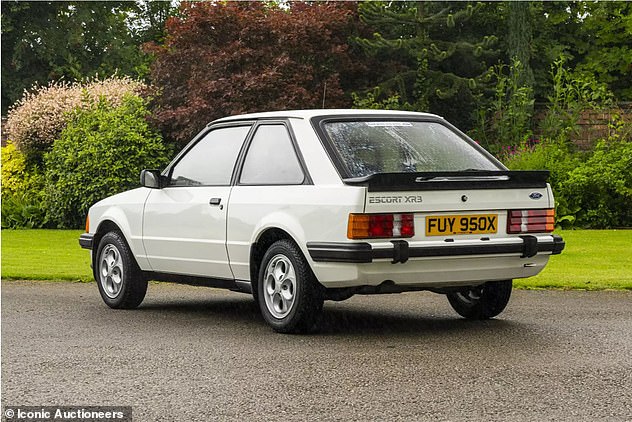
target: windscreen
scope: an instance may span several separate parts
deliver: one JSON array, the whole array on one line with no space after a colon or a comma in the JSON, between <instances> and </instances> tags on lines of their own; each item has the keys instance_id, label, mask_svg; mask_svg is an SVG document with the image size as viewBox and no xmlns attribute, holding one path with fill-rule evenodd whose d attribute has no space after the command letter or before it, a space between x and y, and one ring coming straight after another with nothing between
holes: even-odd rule
<instances>
[{"instance_id":1,"label":"windscreen","mask_svg":"<svg viewBox=\"0 0 632 422\"><path fill-rule=\"evenodd\" d=\"M499 170L499 167L453 131L440 123L419 121L351 121L325 122L323 128L345 169L338 169L350 177L361 177L377 173L482 170Z\"/></svg>"}]
</instances>

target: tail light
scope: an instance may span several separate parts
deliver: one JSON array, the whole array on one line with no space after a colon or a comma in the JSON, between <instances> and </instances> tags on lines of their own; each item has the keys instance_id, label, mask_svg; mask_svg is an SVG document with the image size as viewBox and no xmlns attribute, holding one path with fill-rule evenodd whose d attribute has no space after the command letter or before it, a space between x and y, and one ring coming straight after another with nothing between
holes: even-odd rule
<instances>
[{"instance_id":1,"label":"tail light","mask_svg":"<svg viewBox=\"0 0 632 422\"><path fill-rule=\"evenodd\" d=\"M520 233L551 232L554 230L555 218L555 209L540 209L538 210L511 210L508 212L507 229L507 233L511 234Z\"/></svg>"},{"instance_id":2,"label":"tail light","mask_svg":"<svg viewBox=\"0 0 632 422\"><path fill-rule=\"evenodd\" d=\"M409 238L414 236L414 218L413 214L349 214L347 237L350 239L390 238Z\"/></svg>"},{"instance_id":3,"label":"tail light","mask_svg":"<svg viewBox=\"0 0 632 422\"><path fill-rule=\"evenodd\" d=\"M85 228L85 232L88 233L89 231L90 224L89 217L89 216L86 217Z\"/></svg>"}]
</instances>

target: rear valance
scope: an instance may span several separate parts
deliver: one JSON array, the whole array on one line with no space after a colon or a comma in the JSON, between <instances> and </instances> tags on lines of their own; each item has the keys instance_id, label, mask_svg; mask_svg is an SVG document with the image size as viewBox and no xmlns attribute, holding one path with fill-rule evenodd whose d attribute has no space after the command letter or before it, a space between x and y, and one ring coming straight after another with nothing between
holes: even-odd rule
<instances>
[{"instance_id":1,"label":"rear valance","mask_svg":"<svg viewBox=\"0 0 632 422\"><path fill-rule=\"evenodd\" d=\"M491 170L488 171L415 172L405 173L378 173L363 177L343 179L344 184L366 186L370 192L398 191L450 190L473 189L502 189L525 188L545 188L550 172L546 170L538 171L517 171Z\"/></svg>"}]
</instances>

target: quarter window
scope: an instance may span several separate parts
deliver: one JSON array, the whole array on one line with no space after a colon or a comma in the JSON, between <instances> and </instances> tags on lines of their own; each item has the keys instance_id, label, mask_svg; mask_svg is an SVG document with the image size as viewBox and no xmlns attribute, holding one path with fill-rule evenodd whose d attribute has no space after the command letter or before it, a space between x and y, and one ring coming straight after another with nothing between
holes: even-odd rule
<instances>
[{"instance_id":1,"label":"quarter window","mask_svg":"<svg viewBox=\"0 0 632 422\"><path fill-rule=\"evenodd\" d=\"M255 185L293 185L302 184L305 178L288 132L284 125L277 124L275 125L263 125L258 127L252 141L245 159L240 180L240 184Z\"/></svg>"},{"instance_id":2,"label":"quarter window","mask_svg":"<svg viewBox=\"0 0 632 422\"><path fill-rule=\"evenodd\" d=\"M231 178L238 154L249 131L251 126L232 127L220 128L211 131L198 142L181 158L173 168L170 180L170 186L223 186L230 185Z\"/></svg>"}]
</instances>

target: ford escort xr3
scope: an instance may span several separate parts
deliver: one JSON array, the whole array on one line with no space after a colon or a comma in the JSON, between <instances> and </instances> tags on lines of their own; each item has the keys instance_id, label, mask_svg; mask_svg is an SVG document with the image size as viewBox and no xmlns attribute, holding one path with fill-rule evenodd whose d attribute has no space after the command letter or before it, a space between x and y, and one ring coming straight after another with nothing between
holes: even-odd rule
<instances>
[{"instance_id":1,"label":"ford escort xr3","mask_svg":"<svg viewBox=\"0 0 632 422\"><path fill-rule=\"evenodd\" d=\"M497 317L509 302L513 279L534 276L544 268L550 257L564 250L564 241L554 231L554 200L546 171L509 171L497 159L441 117L423 113L359 110L299 110L233 116L213 121L184 148L164 170L143 170L140 175L141 187L106 198L91 207L79 245L91 251L93 271L101 297L111 308L134 308L142 304L149 280L169 281L226 288L252 294L268 324L278 332L309 332L317 323L325 300L344 300L356 294L376 294L426 290L445 295L456 312L469 320Z\"/></svg>"}]
</instances>

